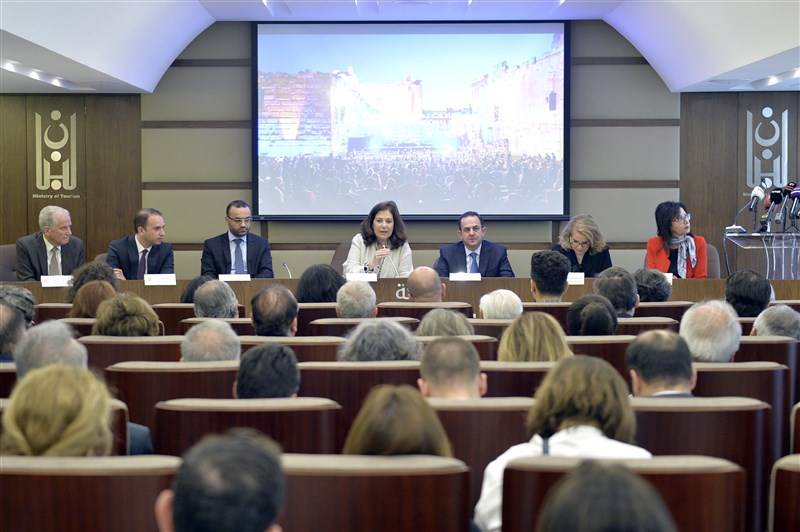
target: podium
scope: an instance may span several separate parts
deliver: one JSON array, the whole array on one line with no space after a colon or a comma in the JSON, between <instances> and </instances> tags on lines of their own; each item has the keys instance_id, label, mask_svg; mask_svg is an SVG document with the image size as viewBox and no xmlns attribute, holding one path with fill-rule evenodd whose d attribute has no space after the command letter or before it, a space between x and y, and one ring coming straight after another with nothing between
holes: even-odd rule
<instances>
[{"instance_id":1,"label":"podium","mask_svg":"<svg viewBox=\"0 0 800 532\"><path fill-rule=\"evenodd\" d=\"M724 233L725 241L730 241L739 248L749 252L763 254L766 260L765 276L769 279L778 279L795 280L800 279L800 233Z\"/></svg>"}]
</instances>

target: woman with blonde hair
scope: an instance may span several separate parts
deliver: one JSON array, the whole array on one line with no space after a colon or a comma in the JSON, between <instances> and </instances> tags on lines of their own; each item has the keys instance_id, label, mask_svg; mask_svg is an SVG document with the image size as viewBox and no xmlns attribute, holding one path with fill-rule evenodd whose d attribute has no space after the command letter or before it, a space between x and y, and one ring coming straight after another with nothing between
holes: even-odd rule
<instances>
[{"instance_id":1,"label":"woman with blonde hair","mask_svg":"<svg viewBox=\"0 0 800 532\"><path fill-rule=\"evenodd\" d=\"M474 335L474 328L464 313L441 308L429 311L422 319L416 331L416 336L449 336Z\"/></svg>"},{"instance_id":2,"label":"woman with blonde hair","mask_svg":"<svg viewBox=\"0 0 800 532\"><path fill-rule=\"evenodd\" d=\"M570 220L561 232L558 242L551 249L560 253L567 257L570 261L572 272L582 272L587 277L594 277L604 270L612 266L609 249L598 225L590 215L577 215Z\"/></svg>"},{"instance_id":3,"label":"woman with blonde hair","mask_svg":"<svg viewBox=\"0 0 800 532\"><path fill-rule=\"evenodd\" d=\"M552 361L557 361L572 355L562 328L556 319L549 314L541 312L527 312L515 319L503 333L498 350L498 360L514 362Z\"/></svg>"},{"instance_id":4,"label":"woman with blonde hair","mask_svg":"<svg viewBox=\"0 0 800 532\"><path fill-rule=\"evenodd\" d=\"M62 365L51 365L29 372L14 388L2 418L3 433L0 437L0 455L38 456L109 456L112 447L111 418L111 397L105 384L94 374L83 369Z\"/></svg>"},{"instance_id":5,"label":"woman with blonde hair","mask_svg":"<svg viewBox=\"0 0 800 532\"><path fill-rule=\"evenodd\" d=\"M503 523L501 507L504 469L508 463L517 458L544 455L579 457L591 459L606 458L648 458L652 455L646 450L632 444L636 431L635 415L628 399L628 388L618 372L604 360L594 357L577 355L560 361L547 375L534 395L535 401L529 412L527 423L530 441L512 447L488 465L485 471L480 498L475 509L475 522L482 531L499 531Z\"/></svg>"},{"instance_id":6,"label":"woman with blonde hair","mask_svg":"<svg viewBox=\"0 0 800 532\"><path fill-rule=\"evenodd\" d=\"M74 318L95 318L100 304L105 300L114 298L117 294L114 288L108 281L90 281L78 289L67 317Z\"/></svg>"},{"instance_id":7,"label":"woman with blonde hair","mask_svg":"<svg viewBox=\"0 0 800 532\"><path fill-rule=\"evenodd\" d=\"M101 303L97 311L97 317L92 329L92 335L125 336L131 337L138 336L158 336L158 316L145 300L132 293L123 293Z\"/></svg>"},{"instance_id":8,"label":"woman with blonde hair","mask_svg":"<svg viewBox=\"0 0 800 532\"><path fill-rule=\"evenodd\" d=\"M378 385L368 395L348 434L342 454L381 455L400 455L423 454L451 457L452 453L449 441L439 418L417 389L407 385Z\"/></svg>"}]
</instances>

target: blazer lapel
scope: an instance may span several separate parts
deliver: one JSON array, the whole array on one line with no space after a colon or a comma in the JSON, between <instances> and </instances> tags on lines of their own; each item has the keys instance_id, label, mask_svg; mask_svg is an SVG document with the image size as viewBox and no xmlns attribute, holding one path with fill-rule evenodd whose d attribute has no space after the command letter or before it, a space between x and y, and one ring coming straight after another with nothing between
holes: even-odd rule
<instances>
[{"instance_id":1,"label":"blazer lapel","mask_svg":"<svg viewBox=\"0 0 800 532\"><path fill-rule=\"evenodd\" d=\"M128 256L129 263L131 266L130 277L131 279L138 274L138 264L139 260L136 242L134 237L130 237L126 241L126 249Z\"/></svg>"},{"instance_id":2,"label":"blazer lapel","mask_svg":"<svg viewBox=\"0 0 800 532\"><path fill-rule=\"evenodd\" d=\"M482 277L486 276L487 269L492 259L491 254L492 252L491 247L487 246L485 242L481 245L481 253L479 257L479 272Z\"/></svg>"},{"instance_id":3,"label":"blazer lapel","mask_svg":"<svg viewBox=\"0 0 800 532\"><path fill-rule=\"evenodd\" d=\"M232 267L232 260L230 250L230 243L227 231L222 235L221 239L222 249L224 261L224 274L230 274Z\"/></svg>"},{"instance_id":4,"label":"blazer lapel","mask_svg":"<svg viewBox=\"0 0 800 532\"><path fill-rule=\"evenodd\" d=\"M47 251L44 239L43 233L39 233L36 241L36 245L37 257L40 264L40 269L41 275L49 275L49 267L47 257ZM63 262L63 255L62 260Z\"/></svg>"}]
</instances>

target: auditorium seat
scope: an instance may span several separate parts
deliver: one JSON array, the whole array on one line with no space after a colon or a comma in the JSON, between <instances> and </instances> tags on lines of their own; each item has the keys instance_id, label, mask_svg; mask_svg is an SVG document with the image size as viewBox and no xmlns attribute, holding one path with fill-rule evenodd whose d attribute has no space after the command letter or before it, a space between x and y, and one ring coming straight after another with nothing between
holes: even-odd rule
<instances>
[{"instance_id":1,"label":"auditorium seat","mask_svg":"<svg viewBox=\"0 0 800 532\"><path fill-rule=\"evenodd\" d=\"M100 253L95 256L93 260L93 262L107 264L107 252L103 252L105 253Z\"/></svg>"},{"instance_id":2,"label":"auditorium seat","mask_svg":"<svg viewBox=\"0 0 800 532\"><path fill-rule=\"evenodd\" d=\"M666 317L674 319L680 322L683 315L694 303L690 301L667 301L665 302L641 302L635 311L635 316L640 317Z\"/></svg>"},{"instance_id":3,"label":"auditorium seat","mask_svg":"<svg viewBox=\"0 0 800 532\"><path fill-rule=\"evenodd\" d=\"M463 313L468 318L472 318L474 313L471 304L464 302L426 302L404 301L394 301L378 303L378 317L408 317L420 320L430 311L436 309L445 309Z\"/></svg>"},{"instance_id":4,"label":"auditorium seat","mask_svg":"<svg viewBox=\"0 0 800 532\"><path fill-rule=\"evenodd\" d=\"M317 319L326 318L333 318L337 317L336 310L336 302L330 303L298 303L297 329L296 336L307 336L311 335L310 322Z\"/></svg>"},{"instance_id":5,"label":"auditorium seat","mask_svg":"<svg viewBox=\"0 0 800 532\"><path fill-rule=\"evenodd\" d=\"M323 362L331 362L336 361L339 347L346 343L346 339L340 336L305 336L283 337L271 337L247 335L240 337L242 354L252 347L269 343L286 345L292 348L299 362L312 362L316 361Z\"/></svg>"},{"instance_id":6,"label":"auditorium seat","mask_svg":"<svg viewBox=\"0 0 800 532\"><path fill-rule=\"evenodd\" d=\"M769 303L770 306L775 305L783 304L788 306L794 309L795 311L800 312L800 300L795 299L793 300L774 300Z\"/></svg>"},{"instance_id":7,"label":"auditorium seat","mask_svg":"<svg viewBox=\"0 0 800 532\"><path fill-rule=\"evenodd\" d=\"M487 465L510 447L530 439L526 426L526 417L534 401L531 397L495 397L468 400L428 399L429 403L437 413L448 436L454 457L463 461L469 466L471 482L470 508L474 508L479 498L484 471Z\"/></svg>"},{"instance_id":8,"label":"auditorium seat","mask_svg":"<svg viewBox=\"0 0 800 532\"><path fill-rule=\"evenodd\" d=\"M617 335L637 335L642 332L649 330L671 330L678 333L679 324L677 320L671 318L657 317L634 317L630 318L618 318Z\"/></svg>"},{"instance_id":9,"label":"auditorium seat","mask_svg":"<svg viewBox=\"0 0 800 532\"><path fill-rule=\"evenodd\" d=\"M181 329L181 320L196 317L193 303L158 303L151 306L159 317L160 321L164 323L166 335L178 335L184 333ZM239 303L238 308L238 317L245 318L245 306Z\"/></svg>"},{"instance_id":10,"label":"auditorium seat","mask_svg":"<svg viewBox=\"0 0 800 532\"><path fill-rule=\"evenodd\" d=\"M343 264L347 259L352 242L351 240L345 240L338 245L334 251L330 264L339 274L343 273Z\"/></svg>"},{"instance_id":11,"label":"auditorium seat","mask_svg":"<svg viewBox=\"0 0 800 532\"><path fill-rule=\"evenodd\" d=\"M16 382L16 365L12 362L0 362L0 398L10 397L9 396L13 387Z\"/></svg>"},{"instance_id":12,"label":"auditorium seat","mask_svg":"<svg viewBox=\"0 0 800 532\"><path fill-rule=\"evenodd\" d=\"M481 361L480 367L482 372L486 373L488 389L485 397L510 397L515 396L532 397L535 391L539 387L547 372L555 366L556 362L515 362Z\"/></svg>"},{"instance_id":13,"label":"auditorium seat","mask_svg":"<svg viewBox=\"0 0 800 532\"><path fill-rule=\"evenodd\" d=\"M734 362L769 361L788 366L790 375L790 403L800 402L800 363L799 342L792 338L780 336L742 336L740 346L734 357Z\"/></svg>"},{"instance_id":14,"label":"auditorium seat","mask_svg":"<svg viewBox=\"0 0 800 532\"><path fill-rule=\"evenodd\" d=\"M255 335L255 331L252 322L251 318L224 318L222 321L228 322L236 333L239 335ZM210 318L203 318L193 317L181 320L180 325L181 330L180 334L186 334L191 327Z\"/></svg>"},{"instance_id":15,"label":"auditorium seat","mask_svg":"<svg viewBox=\"0 0 800 532\"><path fill-rule=\"evenodd\" d=\"M720 279L721 277L720 259L718 251L714 245L707 243L707 279Z\"/></svg>"},{"instance_id":16,"label":"auditorium seat","mask_svg":"<svg viewBox=\"0 0 800 532\"><path fill-rule=\"evenodd\" d=\"M278 524L286 531L320 531L324 530L359 531L467 531L470 523L469 488L469 470L462 461L451 458L424 455L396 456L323 455L283 454L282 461L287 486L286 503Z\"/></svg>"},{"instance_id":17,"label":"auditorium seat","mask_svg":"<svg viewBox=\"0 0 800 532\"><path fill-rule=\"evenodd\" d=\"M92 335L92 329L96 320L95 318L62 318L58 320L64 322L72 327L75 332L77 337L87 336ZM163 336L165 335L164 323L158 320L158 335Z\"/></svg>"},{"instance_id":18,"label":"auditorium seat","mask_svg":"<svg viewBox=\"0 0 800 532\"><path fill-rule=\"evenodd\" d=\"M492 336L478 335L458 335L458 337L470 342L475 346L481 360L496 360L497 356L498 340ZM424 346L442 336L417 336L418 341Z\"/></svg>"},{"instance_id":19,"label":"auditorium seat","mask_svg":"<svg viewBox=\"0 0 800 532\"><path fill-rule=\"evenodd\" d=\"M742 327L742 336L748 336L752 330L755 319L754 317L739 317L738 320Z\"/></svg>"},{"instance_id":20,"label":"auditorium seat","mask_svg":"<svg viewBox=\"0 0 800 532\"><path fill-rule=\"evenodd\" d=\"M173 478L181 462L176 456L145 456L75 457L30 457L4 456L0 464L0 492L3 496L2 530L35 531L53 530L70 531L128 531L157 530L154 514L154 503L160 492L170 487Z\"/></svg>"},{"instance_id":21,"label":"auditorium seat","mask_svg":"<svg viewBox=\"0 0 800 532\"><path fill-rule=\"evenodd\" d=\"M479 335L494 336L498 341L502 339L502 335L511 323L513 319L494 319L470 318L469 321L472 325L475 334Z\"/></svg>"},{"instance_id":22,"label":"auditorium seat","mask_svg":"<svg viewBox=\"0 0 800 532\"><path fill-rule=\"evenodd\" d=\"M136 337L123 337L95 335L81 336L78 341L86 346L88 353L88 362L90 366L101 370L116 363L131 361L149 361L178 362L181 357L180 346L184 336L179 335Z\"/></svg>"},{"instance_id":23,"label":"auditorium seat","mask_svg":"<svg viewBox=\"0 0 800 532\"><path fill-rule=\"evenodd\" d=\"M72 303L41 303L34 306L34 322L37 324L50 320L56 320L66 318L72 307Z\"/></svg>"},{"instance_id":24,"label":"auditorium seat","mask_svg":"<svg viewBox=\"0 0 800 532\"><path fill-rule=\"evenodd\" d=\"M770 497L770 510L769 531L774 532L797 532L800 528L800 454L792 454L784 457L777 461L772 469Z\"/></svg>"},{"instance_id":25,"label":"auditorium seat","mask_svg":"<svg viewBox=\"0 0 800 532\"><path fill-rule=\"evenodd\" d=\"M790 421L790 449L793 454L800 454L800 403L796 403L792 409Z\"/></svg>"},{"instance_id":26,"label":"auditorium seat","mask_svg":"<svg viewBox=\"0 0 800 532\"><path fill-rule=\"evenodd\" d=\"M740 466L727 460L704 456L658 456L651 459L601 460L604 464L621 464L651 484L663 499L675 522L678 531L720 531L743 532L745 528L745 472ZM561 478L578 467L583 462L584 458L545 456L515 459L504 469L502 523L504 532L527 532L535 529L538 517L548 493Z\"/></svg>"},{"instance_id":27,"label":"auditorium seat","mask_svg":"<svg viewBox=\"0 0 800 532\"><path fill-rule=\"evenodd\" d=\"M567 342L574 354L583 354L597 357L603 359L614 367L620 374L630 387L630 376L626 366L626 351L631 342L637 337L629 334L617 334L619 335L595 336L567 336Z\"/></svg>"},{"instance_id":28,"label":"auditorium seat","mask_svg":"<svg viewBox=\"0 0 800 532\"><path fill-rule=\"evenodd\" d=\"M636 443L656 455L695 455L714 456L727 459L741 466L746 472L746 529L751 531L764 530L767 524L766 511L768 500L769 457L772 449L772 411L767 403L754 399L738 397L704 398L667 398L637 397L631 399L637 422Z\"/></svg>"},{"instance_id":29,"label":"auditorium seat","mask_svg":"<svg viewBox=\"0 0 800 532\"><path fill-rule=\"evenodd\" d=\"M567 323L567 312L572 302L549 302L545 303L533 302L523 302L523 312L531 312L535 311L540 312L544 312L552 315L561 325L566 334L569 334Z\"/></svg>"},{"instance_id":30,"label":"auditorium seat","mask_svg":"<svg viewBox=\"0 0 800 532\"><path fill-rule=\"evenodd\" d=\"M344 318L324 318L313 320L310 324L310 328L312 336L337 336L346 337L350 332L362 322L377 319L391 320L401 324L412 331L416 330L419 323L418 319L406 317L386 317L384 318L358 318L354 319Z\"/></svg>"},{"instance_id":31,"label":"auditorium seat","mask_svg":"<svg viewBox=\"0 0 800 532\"><path fill-rule=\"evenodd\" d=\"M313 453L334 453L338 451L335 438L341 407L333 401L323 398L304 397L291 399L174 399L156 403L156 431L154 439L154 448L157 453L180 456L206 434L223 433L233 427L247 427L256 429L274 439L281 447L284 452Z\"/></svg>"},{"instance_id":32,"label":"auditorium seat","mask_svg":"<svg viewBox=\"0 0 800 532\"><path fill-rule=\"evenodd\" d=\"M0 246L0 282L17 282L16 269L16 244L5 244Z\"/></svg>"},{"instance_id":33,"label":"auditorium seat","mask_svg":"<svg viewBox=\"0 0 800 532\"><path fill-rule=\"evenodd\" d=\"M107 383L117 396L127 404L131 421L145 425L155 432L155 405L161 401L185 397L206 398L231 398L239 364L238 360L222 362L123 362L105 368L104 375Z\"/></svg>"}]
</instances>

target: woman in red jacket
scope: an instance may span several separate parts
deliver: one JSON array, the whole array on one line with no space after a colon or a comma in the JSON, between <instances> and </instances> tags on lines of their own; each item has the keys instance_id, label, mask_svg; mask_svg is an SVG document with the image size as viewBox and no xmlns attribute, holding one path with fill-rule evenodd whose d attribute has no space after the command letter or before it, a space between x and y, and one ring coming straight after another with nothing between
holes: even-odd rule
<instances>
[{"instance_id":1,"label":"woman in red jacket","mask_svg":"<svg viewBox=\"0 0 800 532\"><path fill-rule=\"evenodd\" d=\"M658 236L649 239L647 245L646 264L647 268L657 269L665 273L670 273L679 278L707 278L707 259L706 242L704 238L692 234L690 224L691 216L682 202L668 201L658 205L655 212Z\"/></svg>"}]
</instances>

